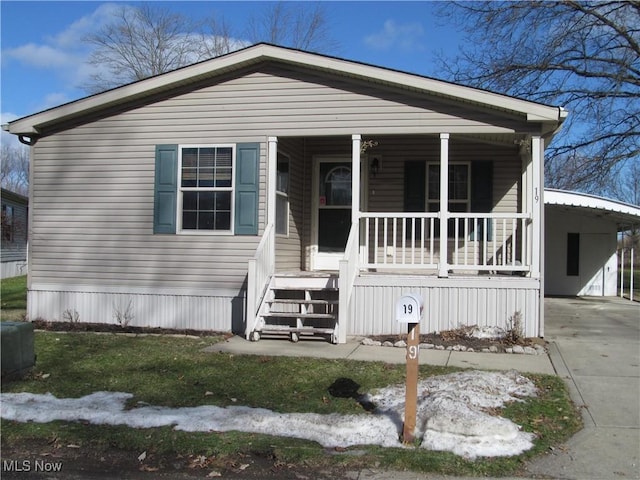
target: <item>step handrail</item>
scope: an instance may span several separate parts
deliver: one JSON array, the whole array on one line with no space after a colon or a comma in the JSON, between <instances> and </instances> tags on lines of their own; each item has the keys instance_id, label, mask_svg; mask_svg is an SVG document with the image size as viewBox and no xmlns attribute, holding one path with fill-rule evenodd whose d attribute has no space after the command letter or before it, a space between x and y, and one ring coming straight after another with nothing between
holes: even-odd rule
<instances>
[{"instance_id":1,"label":"step handrail","mask_svg":"<svg viewBox=\"0 0 640 480\"><path fill-rule=\"evenodd\" d=\"M346 343L346 326L349 314L351 303L353 287L359 268L359 257L360 235L359 221L354 221L351 225L350 231L343 258L339 261L339 277L338 281L339 293L338 325L337 338L336 339L337 343Z\"/></svg>"},{"instance_id":2,"label":"step handrail","mask_svg":"<svg viewBox=\"0 0 640 480\"><path fill-rule=\"evenodd\" d=\"M245 335L248 340L251 333L255 328L256 323L258 319L257 315L272 277L275 270L275 242L274 225L271 223L266 226L261 239L256 249L254 256L248 261L247 292L246 320Z\"/></svg>"}]
</instances>

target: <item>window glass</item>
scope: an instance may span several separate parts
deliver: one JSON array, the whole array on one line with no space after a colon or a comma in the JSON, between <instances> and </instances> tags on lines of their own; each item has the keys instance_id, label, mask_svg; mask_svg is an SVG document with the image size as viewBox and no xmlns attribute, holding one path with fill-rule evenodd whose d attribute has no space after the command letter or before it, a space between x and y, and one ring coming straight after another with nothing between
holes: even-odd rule
<instances>
[{"instance_id":1,"label":"window glass","mask_svg":"<svg viewBox=\"0 0 640 480\"><path fill-rule=\"evenodd\" d=\"M231 231L233 161L233 147L187 147L181 149L181 160L182 230L211 231Z\"/></svg>"},{"instance_id":2,"label":"window glass","mask_svg":"<svg viewBox=\"0 0 640 480\"><path fill-rule=\"evenodd\" d=\"M289 157L279 153L277 160L276 191L276 209L275 230L276 234L284 235L288 235L289 209L289 200L288 196L289 192Z\"/></svg>"}]
</instances>

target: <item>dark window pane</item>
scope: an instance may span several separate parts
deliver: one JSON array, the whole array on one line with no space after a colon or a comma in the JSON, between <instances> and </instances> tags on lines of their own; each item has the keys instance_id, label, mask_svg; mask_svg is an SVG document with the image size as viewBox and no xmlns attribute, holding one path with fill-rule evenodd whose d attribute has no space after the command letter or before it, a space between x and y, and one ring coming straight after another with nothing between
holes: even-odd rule
<instances>
[{"instance_id":1,"label":"dark window pane","mask_svg":"<svg viewBox=\"0 0 640 480\"><path fill-rule=\"evenodd\" d=\"M276 190L283 193L288 194L289 188L289 160L285 157L279 157L277 163L277 181Z\"/></svg>"},{"instance_id":2,"label":"dark window pane","mask_svg":"<svg viewBox=\"0 0 640 480\"><path fill-rule=\"evenodd\" d=\"M215 209L214 204L214 200L215 192L201 192L197 195L199 195L199 211L212 211Z\"/></svg>"},{"instance_id":3,"label":"dark window pane","mask_svg":"<svg viewBox=\"0 0 640 480\"><path fill-rule=\"evenodd\" d=\"M182 151L182 163L183 167L189 167L196 168L198 164L198 148L184 148Z\"/></svg>"},{"instance_id":4,"label":"dark window pane","mask_svg":"<svg viewBox=\"0 0 640 480\"><path fill-rule=\"evenodd\" d=\"M185 211L183 213L183 226L182 224L183 229L196 229L197 227L197 212Z\"/></svg>"},{"instance_id":5,"label":"dark window pane","mask_svg":"<svg viewBox=\"0 0 640 480\"><path fill-rule=\"evenodd\" d=\"M436 200L439 199L440 191L439 193L440 183L440 170L439 165L429 165L428 170L428 199Z\"/></svg>"},{"instance_id":6,"label":"dark window pane","mask_svg":"<svg viewBox=\"0 0 640 480\"><path fill-rule=\"evenodd\" d=\"M214 168L200 168L198 178L198 187L214 187Z\"/></svg>"},{"instance_id":7,"label":"dark window pane","mask_svg":"<svg viewBox=\"0 0 640 480\"><path fill-rule=\"evenodd\" d=\"M319 217L318 236L318 248L320 252L343 252L347 241L351 225L351 209L320 209L318 213Z\"/></svg>"},{"instance_id":8,"label":"dark window pane","mask_svg":"<svg viewBox=\"0 0 640 480\"><path fill-rule=\"evenodd\" d=\"M231 192L215 192L215 210L222 211L231 211Z\"/></svg>"},{"instance_id":9,"label":"dark window pane","mask_svg":"<svg viewBox=\"0 0 640 480\"><path fill-rule=\"evenodd\" d=\"M210 167L213 168L215 160L215 148L201 148L199 152L199 167L202 168Z\"/></svg>"},{"instance_id":10,"label":"dark window pane","mask_svg":"<svg viewBox=\"0 0 640 480\"><path fill-rule=\"evenodd\" d=\"M183 195L183 210L193 210L193 211L197 210L197 192L184 192Z\"/></svg>"},{"instance_id":11,"label":"dark window pane","mask_svg":"<svg viewBox=\"0 0 640 480\"><path fill-rule=\"evenodd\" d=\"M580 237L579 233L568 233L567 236L567 269L566 267L567 276L579 276L579 267L580 261L579 257L580 249Z\"/></svg>"},{"instance_id":12,"label":"dark window pane","mask_svg":"<svg viewBox=\"0 0 640 480\"><path fill-rule=\"evenodd\" d=\"M214 222L214 212L206 212L200 211L198 215L198 230L213 230Z\"/></svg>"},{"instance_id":13,"label":"dark window pane","mask_svg":"<svg viewBox=\"0 0 640 480\"><path fill-rule=\"evenodd\" d=\"M217 168L215 175L215 187L231 187L232 183L232 173L231 168Z\"/></svg>"},{"instance_id":14,"label":"dark window pane","mask_svg":"<svg viewBox=\"0 0 640 480\"><path fill-rule=\"evenodd\" d=\"M215 230L230 230L230 223L231 225L230 219L231 217L230 212L216 212Z\"/></svg>"},{"instance_id":15,"label":"dark window pane","mask_svg":"<svg viewBox=\"0 0 640 480\"><path fill-rule=\"evenodd\" d=\"M466 200L468 196L468 165L451 165L449 168L449 199L462 200Z\"/></svg>"},{"instance_id":16,"label":"dark window pane","mask_svg":"<svg viewBox=\"0 0 640 480\"><path fill-rule=\"evenodd\" d=\"M193 187L197 186L197 170L193 168L184 168L183 166L182 173L182 179L181 183L182 187Z\"/></svg>"},{"instance_id":17,"label":"dark window pane","mask_svg":"<svg viewBox=\"0 0 640 480\"><path fill-rule=\"evenodd\" d=\"M218 148L216 154L216 158L215 165L218 167L232 167L232 148L228 147Z\"/></svg>"},{"instance_id":18,"label":"dark window pane","mask_svg":"<svg viewBox=\"0 0 640 480\"><path fill-rule=\"evenodd\" d=\"M288 200L286 196L280 195L276 195L276 222L275 227L277 232L275 233L287 235L288 219Z\"/></svg>"}]
</instances>

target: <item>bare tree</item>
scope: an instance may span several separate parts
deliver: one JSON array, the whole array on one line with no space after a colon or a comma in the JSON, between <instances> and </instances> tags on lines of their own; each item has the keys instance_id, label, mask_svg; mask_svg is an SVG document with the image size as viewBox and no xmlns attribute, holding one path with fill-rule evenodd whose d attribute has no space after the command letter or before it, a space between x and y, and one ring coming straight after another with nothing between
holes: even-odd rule
<instances>
[{"instance_id":1,"label":"bare tree","mask_svg":"<svg viewBox=\"0 0 640 480\"><path fill-rule=\"evenodd\" d=\"M116 11L112 20L95 33L86 37L85 41L94 48L88 61L96 70L89 83L83 86L89 93L94 93L176 69L183 66L231 52L253 43L268 42L290 47L315 51L326 50L334 47L329 35L329 24L324 9L318 4L312 8L310 4L298 5L278 3L266 10L257 10L248 20L248 31L242 34L249 37L251 41L242 41L221 15L197 21L162 8L156 8L145 4L139 8L124 5Z\"/></svg>"},{"instance_id":2,"label":"bare tree","mask_svg":"<svg viewBox=\"0 0 640 480\"><path fill-rule=\"evenodd\" d=\"M24 195L28 195L29 177L29 151L26 146L18 145L2 144L0 151L1 158L0 161L1 166L0 171L0 181L2 188Z\"/></svg>"},{"instance_id":3,"label":"bare tree","mask_svg":"<svg viewBox=\"0 0 640 480\"><path fill-rule=\"evenodd\" d=\"M105 25L101 29L85 38L86 42L94 47L88 62L97 69L86 89L91 92L97 92L166 72L197 61L200 57L199 39L185 32L193 32L197 30L193 21L180 14L143 4L139 9L124 5L115 11L113 21Z\"/></svg>"},{"instance_id":4,"label":"bare tree","mask_svg":"<svg viewBox=\"0 0 640 480\"><path fill-rule=\"evenodd\" d=\"M248 23L247 35L252 43L266 42L303 50L320 52L335 49L336 45L330 34L330 22L327 17L327 13L322 4L277 2L264 12L260 12L251 17Z\"/></svg>"},{"instance_id":5,"label":"bare tree","mask_svg":"<svg viewBox=\"0 0 640 480\"><path fill-rule=\"evenodd\" d=\"M640 151L640 2L636 0L620 1L589 1L463 2L443 5L437 13L452 24L462 25L466 34L465 46L454 61L441 58L442 66L453 81L546 103L564 105L570 112L569 120L548 151L547 183L551 186L601 193L612 193L608 186L630 160L637 162Z\"/></svg>"}]
</instances>

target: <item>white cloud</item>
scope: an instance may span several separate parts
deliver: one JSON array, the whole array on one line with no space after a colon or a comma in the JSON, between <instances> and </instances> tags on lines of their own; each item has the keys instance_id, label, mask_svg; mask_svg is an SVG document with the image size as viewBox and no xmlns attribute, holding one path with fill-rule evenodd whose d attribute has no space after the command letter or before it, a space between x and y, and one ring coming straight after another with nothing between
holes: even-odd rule
<instances>
[{"instance_id":1,"label":"white cloud","mask_svg":"<svg viewBox=\"0 0 640 480\"><path fill-rule=\"evenodd\" d=\"M364 42L367 46L377 50L389 50L393 49L412 50L421 50L423 47L420 41L424 34L424 30L421 24L417 22L400 24L390 18L384 24L382 29L378 32L365 37Z\"/></svg>"},{"instance_id":2,"label":"white cloud","mask_svg":"<svg viewBox=\"0 0 640 480\"><path fill-rule=\"evenodd\" d=\"M25 65L38 68L47 69L59 69L72 67L82 60L77 53L62 50L53 46L30 43L15 48L3 50L3 55L10 59L14 59Z\"/></svg>"},{"instance_id":3,"label":"white cloud","mask_svg":"<svg viewBox=\"0 0 640 480\"><path fill-rule=\"evenodd\" d=\"M113 14L123 8L130 8L124 4L107 3L99 6L95 11L88 15L82 17L73 23L63 31L54 36L47 38L49 42L62 49L75 49L81 43L83 38L88 34L93 33L104 25L111 19Z\"/></svg>"},{"instance_id":4,"label":"white cloud","mask_svg":"<svg viewBox=\"0 0 640 480\"><path fill-rule=\"evenodd\" d=\"M14 48L2 49L3 62L17 62L25 66L43 70L49 72L64 81L67 86L71 89L83 86L94 72L96 68L87 64L91 49L83 40L85 36L96 31L103 25L110 20L112 14L116 8L121 8L127 5L108 3L99 6L91 13L82 17L71 24L65 29L51 36L45 37L42 43L31 42ZM48 99L44 108L53 106Z\"/></svg>"}]
</instances>

